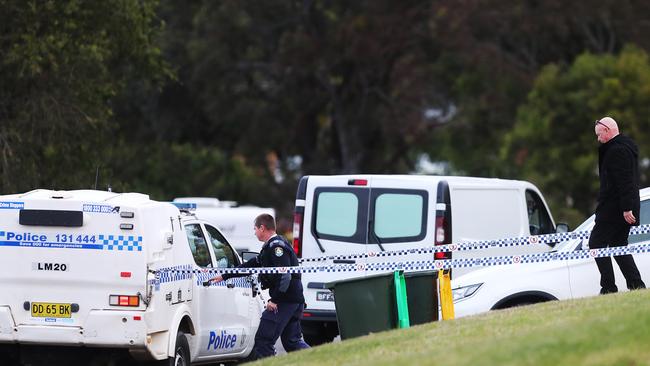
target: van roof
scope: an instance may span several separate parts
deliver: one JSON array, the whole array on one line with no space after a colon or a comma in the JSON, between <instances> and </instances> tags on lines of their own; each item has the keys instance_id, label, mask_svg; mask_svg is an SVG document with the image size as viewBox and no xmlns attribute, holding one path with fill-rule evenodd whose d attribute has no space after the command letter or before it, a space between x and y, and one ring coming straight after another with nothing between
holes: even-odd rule
<instances>
[{"instance_id":1,"label":"van roof","mask_svg":"<svg viewBox=\"0 0 650 366\"><path fill-rule=\"evenodd\" d=\"M75 190L65 191L57 190L37 189L25 193L6 195L0 196L0 200L17 199L24 201L38 201L49 200L80 201L90 203L105 203L115 205L126 205L132 207L139 207L156 202L150 199L148 195L137 193L119 193L95 190Z\"/></svg>"},{"instance_id":2,"label":"van roof","mask_svg":"<svg viewBox=\"0 0 650 366\"><path fill-rule=\"evenodd\" d=\"M385 178L407 181L415 181L419 182L426 181L441 181L443 180L456 185L465 185L469 186L474 185L503 187L505 185L509 185L513 187L528 187L535 186L531 183L526 181L506 179L459 176L416 175L380 174L360 174L354 175L333 175L329 176L321 175L311 175L310 178L317 178L318 180L331 178L334 179L362 179Z\"/></svg>"}]
</instances>

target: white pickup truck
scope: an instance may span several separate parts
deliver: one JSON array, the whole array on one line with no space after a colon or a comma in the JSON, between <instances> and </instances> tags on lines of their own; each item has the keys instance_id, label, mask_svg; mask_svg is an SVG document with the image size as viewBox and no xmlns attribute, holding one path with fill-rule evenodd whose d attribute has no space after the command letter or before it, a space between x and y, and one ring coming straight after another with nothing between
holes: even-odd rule
<instances>
[{"instance_id":1,"label":"white pickup truck","mask_svg":"<svg viewBox=\"0 0 650 366\"><path fill-rule=\"evenodd\" d=\"M209 269L236 267L241 259L218 229L169 203L152 201L147 195L86 190L68 191L35 190L22 194L0 196L0 342L0 356L4 364L12 358L54 349L97 349L91 355L99 357L103 350L119 351L136 360L156 360L163 364L176 365L245 359L251 352L264 303L256 289L256 279L251 275L204 287L203 282L213 275Z\"/></svg>"}]
</instances>

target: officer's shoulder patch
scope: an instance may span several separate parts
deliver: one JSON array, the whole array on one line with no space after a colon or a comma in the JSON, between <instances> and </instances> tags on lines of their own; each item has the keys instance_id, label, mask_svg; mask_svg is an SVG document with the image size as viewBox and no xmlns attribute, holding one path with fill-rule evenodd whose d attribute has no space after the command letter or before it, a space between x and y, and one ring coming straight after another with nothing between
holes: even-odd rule
<instances>
[{"instance_id":1,"label":"officer's shoulder patch","mask_svg":"<svg viewBox=\"0 0 650 366\"><path fill-rule=\"evenodd\" d=\"M282 247L278 246L274 248L274 252L275 256L280 257L284 254Z\"/></svg>"}]
</instances>

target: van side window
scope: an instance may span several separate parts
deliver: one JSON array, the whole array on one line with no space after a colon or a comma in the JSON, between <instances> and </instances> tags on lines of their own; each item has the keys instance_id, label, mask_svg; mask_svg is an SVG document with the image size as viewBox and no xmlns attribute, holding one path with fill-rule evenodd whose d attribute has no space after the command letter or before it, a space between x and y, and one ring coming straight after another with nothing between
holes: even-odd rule
<instances>
[{"instance_id":1,"label":"van side window","mask_svg":"<svg viewBox=\"0 0 650 366\"><path fill-rule=\"evenodd\" d=\"M211 259L206 240L199 224L191 224L185 226L185 230L188 240L189 245L196 264L202 267L211 267L212 265Z\"/></svg>"},{"instance_id":2,"label":"van side window","mask_svg":"<svg viewBox=\"0 0 650 366\"><path fill-rule=\"evenodd\" d=\"M369 238L370 242L375 242L377 237L383 243L415 241L422 240L426 235L428 193L423 190L407 190L385 189L376 188L372 190L372 198L373 205L371 209L371 217L374 217L373 223L372 227L375 235Z\"/></svg>"},{"instance_id":3,"label":"van side window","mask_svg":"<svg viewBox=\"0 0 650 366\"><path fill-rule=\"evenodd\" d=\"M645 225L650 224L650 200L641 201L640 212L640 225ZM636 243L647 240L650 240L650 234L640 234L638 235L632 235L628 237L628 243Z\"/></svg>"},{"instance_id":4,"label":"van side window","mask_svg":"<svg viewBox=\"0 0 650 366\"><path fill-rule=\"evenodd\" d=\"M530 228L530 234L533 235L549 234L554 232L554 228L546 208L541 199L536 193L530 190L526 190L526 202Z\"/></svg>"},{"instance_id":5,"label":"van side window","mask_svg":"<svg viewBox=\"0 0 650 366\"><path fill-rule=\"evenodd\" d=\"M356 243L366 243L366 230L368 195L369 190L364 188L330 187L322 187L316 189L314 195L315 200L313 225L312 229L318 238Z\"/></svg>"},{"instance_id":6,"label":"van side window","mask_svg":"<svg viewBox=\"0 0 650 366\"><path fill-rule=\"evenodd\" d=\"M206 230L208 234L208 237L211 243L215 257L216 265L217 268L233 268L239 264L236 256L233 250L226 240L217 229L209 225L205 225Z\"/></svg>"}]
</instances>

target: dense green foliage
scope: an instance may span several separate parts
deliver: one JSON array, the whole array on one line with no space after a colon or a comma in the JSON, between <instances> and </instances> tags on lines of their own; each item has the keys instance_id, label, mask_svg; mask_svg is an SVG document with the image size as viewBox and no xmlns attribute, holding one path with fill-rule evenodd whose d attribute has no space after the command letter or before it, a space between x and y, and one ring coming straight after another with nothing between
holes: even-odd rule
<instances>
[{"instance_id":1,"label":"dense green foliage","mask_svg":"<svg viewBox=\"0 0 650 366\"><path fill-rule=\"evenodd\" d=\"M211 196L274 207L286 216L292 207L297 179L304 174L371 173L414 173L422 155L442 164L448 173L527 179L538 185L549 199L556 218L576 224L592 211L596 185L596 144L590 124L598 117L608 113L621 122L622 130L637 139L646 162L650 152L645 145L648 83L647 61L650 3L638 0L566 1L446 0L433 2L407 1L246 0L163 2L156 0L111 0L96 2L77 0L0 0L0 194L40 188L72 189L97 187L146 192L161 200L183 195ZM643 184L648 184L646 165Z\"/></svg>"},{"instance_id":2,"label":"dense green foliage","mask_svg":"<svg viewBox=\"0 0 650 366\"><path fill-rule=\"evenodd\" d=\"M649 165L650 147L646 142L650 137L650 63L645 52L629 46L618 56L596 56L588 53L579 57L571 66L566 68L553 64L546 66L541 72L526 102L520 107L514 127L506 136L502 150L504 160L515 176L525 177L545 188L545 192L555 200L554 206L563 209L563 216L577 219L584 213L593 209L593 194L598 189L596 145L594 131L594 121L606 115L616 116L620 121L621 132L627 134L636 140L640 148L640 155L646 159L641 161L641 186L650 185Z\"/></svg>"},{"instance_id":3,"label":"dense green foliage","mask_svg":"<svg viewBox=\"0 0 650 366\"><path fill-rule=\"evenodd\" d=\"M157 0L120 0L89 2L79 0L57 1L20 1L0 0L0 189L5 193L40 188L53 188L92 187L97 166L100 162L102 153L112 141L113 108L110 100L123 91L127 82L134 78L147 81L161 80L167 73L154 38L161 26L155 14Z\"/></svg>"}]
</instances>

